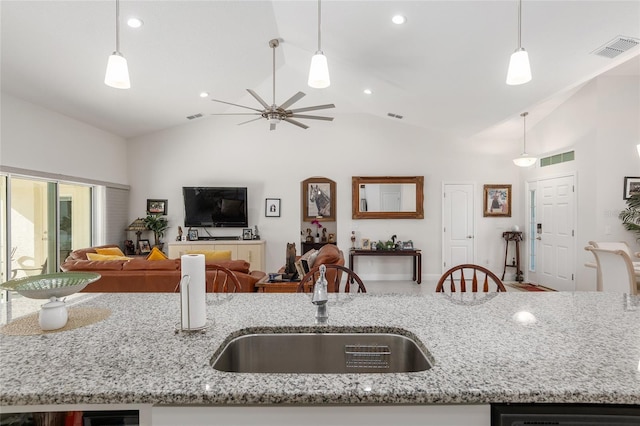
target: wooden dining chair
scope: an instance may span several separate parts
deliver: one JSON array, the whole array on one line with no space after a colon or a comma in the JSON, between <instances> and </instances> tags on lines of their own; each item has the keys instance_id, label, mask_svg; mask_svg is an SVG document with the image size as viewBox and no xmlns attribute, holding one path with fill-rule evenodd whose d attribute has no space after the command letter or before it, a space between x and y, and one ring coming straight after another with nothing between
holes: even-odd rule
<instances>
[{"instance_id":1,"label":"wooden dining chair","mask_svg":"<svg viewBox=\"0 0 640 426\"><path fill-rule=\"evenodd\" d=\"M501 280L492 272L483 266L472 264L462 264L453 267L444 273L438 282L436 288L435 292L445 292L445 284L449 282L449 288L451 292L494 292L506 292L507 290Z\"/></svg>"},{"instance_id":2,"label":"wooden dining chair","mask_svg":"<svg viewBox=\"0 0 640 426\"><path fill-rule=\"evenodd\" d=\"M327 278L327 292L331 293L340 292L341 283L344 274L346 280L343 292L351 292L351 286L354 285L357 293L366 293L366 289L360 277L353 271L345 266L333 264L324 265L328 273L332 269L335 273L332 274L326 273L324 278ZM301 279L296 292L313 292L314 285L320 275L319 269L321 265L316 265Z\"/></svg>"},{"instance_id":3,"label":"wooden dining chair","mask_svg":"<svg viewBox=\"0 0 640 426\"><path fill-rule=\"evenodd\" d=\"M634 295L639 293L632 261L628 253L624 250L610 250L602 248L597 248L591 245L584 248L586 250L592 252L595 257L597 270L597 291L612 292L629 293Z\"/></svg>"},{"instance_id":4,"label":"wooden dining chair","mask_svg":"<svg viewBox=\"0 0 640 426\"><path fill-rule=\"evenodd\" d=\"M242 286L235 274L227 268L216 264L209 264L206 269L207 281L207 286L211 288L210 292L219 293L234 293L243 291ZM210 283L209 281L209 277L211 277Z\"/></svg>"}]
</instances>

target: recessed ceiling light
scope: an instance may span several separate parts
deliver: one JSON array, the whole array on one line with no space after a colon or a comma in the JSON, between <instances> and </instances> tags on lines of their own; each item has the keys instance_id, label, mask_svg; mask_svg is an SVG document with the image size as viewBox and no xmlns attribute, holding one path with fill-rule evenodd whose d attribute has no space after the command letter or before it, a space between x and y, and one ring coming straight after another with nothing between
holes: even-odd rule
<instances>
[{"instance_id":1,"label":"recessed ceiling light","mask_svg":"<svg viewBox=\"0 0 640 426\"><path fill-rule=\"evenodd\" d=\"M127 20L127 25L132 28L139 28L143 25L143 21L139 18L135 17L132 17Z\"/></svg>"},{"instance_id":2,"label":"recessed ceiling light","mask_svg":"<svg viewBox=\"0 0 640 426\"><path fill-rule=\"evenodd\" d=\"M407 19L405 16L401 15L395 15L394 17L393 15L392 22L395 24L400 25L406 23Z\"/></svg>"},{"instance_id":3,"label":"recessed ceiling light","mask_svg":"<svg viewBox=\"0 0 640 426\"><path fill-rule=\"evenodd\" d=\"M371 95L372 94L372 90L370 89L364 89L364 91L363 92L368 95Z\"/></svg>"},{"instance_id":4,"label":"recessed ceiling light","mask_svg":"<svg viewBox=\"0 0 640 426\"><path fill-rule=\"evenodd\" d=\"M201 98L205 98L209 96L209 93L204 91L199 94L199 95Z\"/></svg>"}]
</instances>

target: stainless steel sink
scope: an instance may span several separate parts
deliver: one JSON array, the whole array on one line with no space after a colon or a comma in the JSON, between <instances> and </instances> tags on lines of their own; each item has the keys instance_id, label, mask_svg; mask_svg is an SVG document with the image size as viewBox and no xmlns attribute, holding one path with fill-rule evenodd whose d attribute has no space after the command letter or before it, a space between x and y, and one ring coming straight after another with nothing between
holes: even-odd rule
<instances>
[{"instance_id":1,"label":"stainless steel sink","mask_svg":"<svg viewBox=\"0 0 640 426\"><path fill-rule=\"evenodd\" d=\"M226 345L212 361L213 368L220 371L242 373L389 373L416 372L430 369L432 365L425 353L413 339L399 334L386 333L261 333L243 335L232 340Z\"/></svg>"}]
</instances>

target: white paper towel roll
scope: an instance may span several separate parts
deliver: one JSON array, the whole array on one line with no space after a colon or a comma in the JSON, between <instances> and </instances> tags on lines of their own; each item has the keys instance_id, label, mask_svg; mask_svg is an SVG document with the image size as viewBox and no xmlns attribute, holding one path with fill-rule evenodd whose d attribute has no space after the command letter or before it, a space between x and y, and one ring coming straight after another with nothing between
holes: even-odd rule
<instances>
[{"instance_id":1,"label":"white paper towel roll","mask_svg":"<svg viewBox=\"0 0 640 426\"><path fill-rule=\"evenodd\" d=\"M205 263L205 258L203 254L189 254L181 256L181 269L182 277L189 276L188 285L184 285L185 279L181 285L182 315L182 329L196 329L204 327L206 322L206 286Z\"/></svg>"}]
</instances>

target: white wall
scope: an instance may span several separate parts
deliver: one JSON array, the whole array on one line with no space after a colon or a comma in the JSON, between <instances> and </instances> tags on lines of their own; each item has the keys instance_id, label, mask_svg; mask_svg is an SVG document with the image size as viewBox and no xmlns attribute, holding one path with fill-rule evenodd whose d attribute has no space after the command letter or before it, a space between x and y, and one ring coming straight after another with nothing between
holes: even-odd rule
<instances>
[{"instance_id":1,"label":"white wall","mask_svg":"<svg viewBox=\"0 0 640 426\"><path fill-rule=\"evenodd\" d=\"M301 193L300 182L309 177L324 176L337 182L337 239L339 247L347 254L351 230L356 230L358 239L387 240L394 234L401 240L412 239L415 247L423 249L423 275L434 279L441 275L441 182L477 182L478 259L490 259L490 268L502 271L504 243L500 233L512 225L521 212L515 205L513 219L482 218L482 183L516 184L519 171L511 165L511 158L516 152L501 156L462 152L451 139L391 120L362 115L339 115L332 123L310 122L311 128L304 130L282 123L276 131L269 131L266 123L260 121L241 126L235 124L242 120L232 117L209 117L161 132L131 140L129 172L132 187L131 217L143 215L147 198L168 199L170 229L165 239L172 240L177 234L177 226L183 223L182 186L205 185L239 185L248 187L250 201L249 226L258 225L262 239L267 241L267 266L269 271L274 271L284 264L286 243L295 241L300 252ZM425 175L425 220L351 220L351 176ZM366 279L409 279L411 272L409 259L362 259L357 260L359 273ZM281 218L264 217L264 202L266 197L282 199ZM215 235L240 235L241 230L217 229L210 231Z\"/></svg>"},{"instance_id":2,"label":"white wall","mask_svg":"<svg viewBox=\"0 0 640 426\"><path fill-rule=\"evenodd\" d=\"M1 114L0 165L102 181L123 184L128 184L126 163L127 153L126 143L124 139L71 118L22 100L2 91L1 98Z\"/></svg>"}]
</instances>

